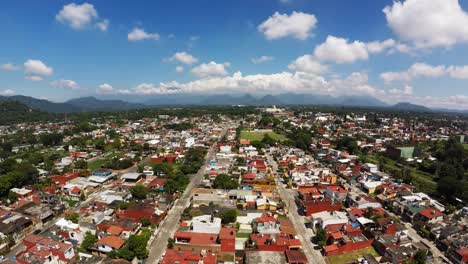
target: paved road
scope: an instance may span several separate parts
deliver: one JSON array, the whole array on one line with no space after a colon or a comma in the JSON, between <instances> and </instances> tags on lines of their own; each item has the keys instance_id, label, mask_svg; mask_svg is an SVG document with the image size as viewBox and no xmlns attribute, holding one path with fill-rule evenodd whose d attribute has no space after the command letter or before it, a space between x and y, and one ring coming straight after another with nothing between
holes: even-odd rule
<instances>
[{"instance_id":1,"label":"paved road","mask_svg":"<svg viewBox=\"0 0 468 264\"><path fill-rule=\"evenodd\" d=\"M168 239L172 237L176 230L178 229L181 216L184 209L189 206L192 190L202 182L206 169L216 152L216 142L214 142L207 154L205 163L196 174L192 176L191 181L181 197L177 201L164 220L160 224L156 231L156 235L149 248L150 253L146 263L151 264L155 264L159 263L161 257L162 257L166 250ZM224 128L219 138L223 137L226 133L228 128Z\"/></svg>"},{"instance_id":2,"label":"paved road","mask_svg":"<svg viewBox=\"0 0 468 264\"><path fill-rule=\"evenodd\" d=\"M324 258L319 251L314 249L310 239L313 234L311 229L305 227L305 223L303 217L299 215L297 206L295 200L295 191L285 188L278 175L276 181L279 193L282 199L285 203L287 207L289 219L291 220L297 232L303 246L303 249L305 254L309 260L309 263L313 263L324 264L326 263ZM277 174L278 169L277 164L269 154L266 155L268 162L272 167L273 171Z\"/></svg>"}]
</instances>

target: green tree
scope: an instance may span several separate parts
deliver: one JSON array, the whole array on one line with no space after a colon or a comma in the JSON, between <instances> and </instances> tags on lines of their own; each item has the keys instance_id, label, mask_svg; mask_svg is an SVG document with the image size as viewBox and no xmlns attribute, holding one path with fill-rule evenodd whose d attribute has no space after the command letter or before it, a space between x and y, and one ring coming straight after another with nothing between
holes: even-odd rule
<instances>
[{"instance_id":1,"label":"green tree","mask_svg":"<svg viewBox=\"0 0 468 264\"><path fill-rule=\"evenodd\" d=\"M88 164L85 160L81 159L77 160L74 164L74 165L76 169L86 169L88 168Z\"/></svg>"},{"instance_id":2,"label":"green tree","mask_svg":"<svg viewBox=\"0 0 468 264\"><path fill-rule=\"evenodd\" d=\"M238 182L232 179L232 177L226 174L221 174L217 176L213 182L213 187L219 189L237 189L238 187Z\"/></svg>"},{"instance_id":3,"label":"green tree","mask_svg":"<svg viewBox=\"0 0 468 264\"><path fill-rule=\"evenodd\" d=\"M327 233L325 229L321 228L319 228L316 230L316 234L315 239L317 243L318 244L323 246L324 245L325 245Z\"/></svg>"},{"instance_id":4,"label":"green tree","mask_svg":"<svg viewBox=\"0 0 468 264\"><path fill-rule=\"evenodd\" d=\"M223 224L233 223L236 222L237 217L238 215L238 211L235 209L231 209L224 211L221 215L221 219Z\"/></svg>"},{"instance_id":5,"label":"green tree","mask_svg":"<svg viewBox=\"0 0 468 264\"><path fill-rule=\"evenodd\" d=\"M413 262L416 264L425 264L427 259L427 252L423 250L419 250L415 255L413 258Z\"/></svg>"},{"instance_id":6,"label":"green tree","mask_svg":"<svg viewBox=\"0 0 468 264\"><path fill-rule=\"evenodd\" d=\"M131 193L134 198L137 199L141 200L146 198L149 192L149 191L147 188L140 184L136 184L138 185L133 186L130 190Z\"/></svg>"},{"instance_id":7,"label":"green tree","mask_svg":"<svg viewBox=\"0 0 468 264\"><path fill-rule=\"evenodd\" d=\"M93 234L89 231L88 230L85 234L85 236L81 245L80 248L81 251L89 251L89 249L93 247L97 240L96 235Z\"/></svg>"}]
</instances>

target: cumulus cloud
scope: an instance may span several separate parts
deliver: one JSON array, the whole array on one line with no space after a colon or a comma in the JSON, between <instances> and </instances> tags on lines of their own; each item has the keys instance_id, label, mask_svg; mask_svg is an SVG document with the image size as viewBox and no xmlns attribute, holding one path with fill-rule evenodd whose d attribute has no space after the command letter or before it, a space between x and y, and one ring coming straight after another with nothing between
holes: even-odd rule
<instances>
[{"instance_id":1,"label":"cumulus cloud","mask_svg":"<svg viewBox=\"0 0 468 264\"><path fill-rule=\"evenodd\" d=\"M45 77L51 76L53 73L53 69L42 62L43 61L31 59L27 60L24 64L24 68L26 76L26 79L34 81L39 81L43 79Z\"/></svg>"},{"instance_id":2,"label":"cumulus cloud","mask_svg":"<svg viewBox=\"0 0 468 264\"><path fill-rule=\"evenodd\" d=\"M292 37L298 39L303 40L307 39L310 35L312 30L316 27L317 21L316 17L314 15L300 12L293 11L290 15L286 14L281 14L276 12L265 21L260 24L257 29L268 39L271 40L288 37Z\"/></svg>"},{"instance_id":3,"label":"cumulus cloud","mask_svg":"<svg viewBox=\"0 0 468 264\"><path fill-rule=\"evenodd\" d=\"M100 87L97 88L97 92L100 93L113 93L117 91L118 90L116 90L109 84L105 83L98 86Z\"/></svg>"},{"instance_id":4,"label":"cumulus cloud","mask_svg":"<svg viewBox=\"0 0 468 264\"><path fill-rule=\"evenodd\" d=\"M180 73L184 71L184 67L180 66L178 66L175 68L176 72Z\"/></svg>"},{"instance_id":5,"label":"cumulus cloud","mask_svg":"<svg viewBox=\"0 0 468 264\"><path fill-rule=\"evenodd\" d=\"M399 36L402 40L414 43L416 47L423 48L440 47L449 47L455 44L468 42L468 14L460 5L458 0L406 0L404 1L394 1L391 6L386 6L383 10L388 24L395 34Z\"/></svg>"},{"instance_id":6,"label":"cumulus cloud","mask_svg":"<svg viewBox=\"0 0 468 264\"><path fill-rule=\"evenodd\" d=\"M67 25L76 30L86 28L92 23L96 22L99 18L98 13L93 4L85 3L81 4L71 3L63 6L63 7L55 17L57 21L63 24ZM97 28L103 31L106 31L109 23L109 19L105 19L96 23Z\"/></svg>"},{"instance_id":7,"label":"cumulus cloud","mask_svg":"<svg viewBox=\"0 0 468 264\"><path fill-rule=\"evenodd\" d=\"M346 39L333 36L328 36L325 42L317 46L314 51L314 54L316 58L322 61L329 61L334 62L339 64L352 63L359 60L367 60L369 56L367 49L366 44L363 42L358 41L350 42Z\"/></svg>"},{"instance_id":8,"label":"cumulus cloud","mask_svg":"<svg viewBox=\"0 0 468 264\"><path fill-rule=\"evenodd\" d=\"M2 70L9 71L15 71L19 69L20 68L16 65L9 63L5 63L7 64L2 64L1 67Z\"/></svg>"},{"instance_id":9,"label":"cumulus cloud","mask_svg":"<svg viewBox=\"0 0 468 264\"><path fill-rule=\"evenodd\" d=\"M75 81L71 80L58 80L51 82L51 84L54 87L68 89L72 90L76 90L80 89L80 87Z\"/></svg>"},{"instance_id":10,"label":"cumulus cloud","mask_svg":"<svg viewBox=\"0 0 468 264\"><path fill-rule=\"evenodd\" d=\"M222 64L212 61L210 62L201 64L195 67L191 70L192 73L201 78L208 78L221 76L225 76L228 74L225 68L226 67L230 66L230 64L228 63L224 63Z\"/></svg>"},{"instance_id":11,"label":"cumulus cloud","mask_svg":"<svg viewBox=\"0 0 468 264\"><path fill-rule=\"evenodd\" d=\"M109 24L109 20L107 19L105 19L101 21L97 23L96 22L96 26L99 30L103 31L107 31L108 29Z\"/></svg>"},{"instance_id":12,"label":"cumulus cloud","mask_svg":"<svg viewBox=\"0 0 468 264\"><path fill-rule=\"evenodd\" d=\"M449 66L447 69L447 71L450 77L460 79L468 79L468 65L464 65L466 66Z\"/></svg>"},{"instance_id":13,"label":"cumulus cloud","mask_svg":"<svg viewBox=\"0 0 468 264\"><path fill-rule=\"evenodd\" d=\"M190 65L198 62L198 58L197 58L186 52L177 52L170 58L168 59L171 61L176 61L185 64Z\"/></svg>"},{"instance_id":14,"label":"cumulus cloud","mask_svg":"<svg viewBox=\"0 0 468 264\"><path fill-rule=\"evenodd\" d=\"M262 57L254 58L251 59L252 63L257 64L258 64L271 61L274 60L274 57L270 56L260 56Z\"/></svg>"},{"instance_id":15,"label":"cumulus cloud","mask_svg":"<svg viewBox=\"0 0 468 264\"><path fill-rule=\"evenodd\" d=\"M136 27L131 31L128 34L128 40L133 42L137 41L148 40L146 39L158 40L160 37L160 35L156 33L149 33L144 30L144 29Z\"/></svg>"},{"instance_id":16,"label":"cumulus cloud","mask_svg":"<svg viewBox=\"0 0 468 264\"><path fill-rule=\"evenodd\" d=\"M8 96L16 94L16 91L9 89L5 89L7 90L0 90L0 95L3 96Z\"/></svg>"},{"instance_id":17,"label":"cumulus cloud","mask_svg":"<svg viewBox=\"0 0 468 264\"><path fill-rule=\"evenodd\" d=\"M380 74L380 78L386 82L403 81L408 82L418 77L435 78L447 76L454 78L461 79L468 79L468 65L464 66L449 66L439 65L435 66L423 63L414 63L408 70L399 72L385 72Z\"/></svg>"},{"instance_id":18,"label":"cumulus cloud","mask_svg":"<svg viewBox=\"0 0 468 264\"><path fill-rule=\"evenodd\" d=\"M392 95L402 96L405 95L412 95L413 93L413 87L408 85L407 85L402 89L393 89L389 90L389 93Z\"/></svg>"},{"instance_id":19,"label":"cumulus cloud","mask_svg":"<svg viewBox=\"0 0 468 264\"><path fill-rule=\"evenodd\" d=\"M366 45L369 53L379 53L384 52L384 51L394 47L396 44L395 40L391 39L387 39L387 40L381 42L379 41L368 42Z\"/></svg>"},{"instance_id":20,"label":"cumulus cloud","mask_svg":"<svg viewBox=\"0 0 468 264\"><path fill-rule=\"evenodd\" d=\"M324 65L323 65L318 61L311 55L304 55L300 57L299 57L287 67L292 71L305 72L315 74L320 74L324 72L328 71L328 67Z\"/></svg>"}]
</instances>

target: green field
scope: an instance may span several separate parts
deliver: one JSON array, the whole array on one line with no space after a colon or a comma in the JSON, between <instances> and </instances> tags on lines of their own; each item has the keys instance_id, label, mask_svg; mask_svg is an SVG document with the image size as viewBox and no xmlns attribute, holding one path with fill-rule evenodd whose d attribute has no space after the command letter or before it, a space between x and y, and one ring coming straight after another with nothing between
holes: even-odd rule
<instances>
[{"instance_id":1,"label":"green field","mask_svg":"<svg viewBox=\"0 0 468 264\"><path fill-rule=\"evenodd\" d=\"M338 264L355 263L357 259L362 257L367 254L370 254L374 256L379 256L377 252L376 252L372 246L368 248L354 251L345 253L343 254L332 256L326 258L327 262L327 263L334 264Z\"/></svg>"},{"instance_id":2,"label":"green field","mask_svg":"<svg viewBox=\"0 0 468 264\"><path fill-rule=\"evenodd\" d=\"M113 158L116 157L121 157L122 155L122 153L117 152L115 153L111 153L102 158L99 158L92 161L88 163L88 169L90 169L92 171L99 169L103 165Z\"/></svg>"},{"instance_id":3,"label":"green field","mask_svg":"<svg viewBox=\"0 0 468 264\"><path fill-rule=\"evenodd\" d=\"M426 172L421 171L409 166L404 166L411 172L412 182L414 184L422 191L428 193L433 193L436 191L437 185L434 179L435 176ZM385 171L400 171L405 167L401 166L400 167L396 165L397 162L393 160L388 158L384 158L386 162L384 165ZM369 155L365 157L371 162L378 165L378 160L376 156ZM394 176L396 175L391 175Z\"/></svg>"},{"instance_id":4,"label":"green field","mask_svg":"<svg viewBox=\"0 0 468 264\"><path fill-rule=\"evenodd\" d=\"M468 144L463 144L464 149L467 150L468 150Z\"/></svg>"},{"instance_id":5,"label":"green field","mask_svg":"<svg viewBox=\"0 0 468 264\"><path fill-rule=\"evenodd\" d=\"M274 132L259 132L244 130L245 131L241 131L240 136L241 139L244 139L252 141L261 141L265 136L267 134L273 139L277 141L283 141L288 139L282 135L278 134Z\"/></svg>"}]
</instances>

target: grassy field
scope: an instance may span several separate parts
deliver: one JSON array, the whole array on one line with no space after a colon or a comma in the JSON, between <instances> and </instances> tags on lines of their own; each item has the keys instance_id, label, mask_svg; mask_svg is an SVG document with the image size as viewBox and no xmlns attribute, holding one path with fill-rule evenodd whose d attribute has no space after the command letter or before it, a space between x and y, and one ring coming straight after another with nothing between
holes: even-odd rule
<instances>
[{"instance_id":1,"label":"grassy field","mask_svg":"<svg viewBox=\"0 0 468 264\"><path fill-rule=\"evenodd\" d=\"M282 135L278 134L274 132L259 132L244 130L245 131L241 131L240 136L241 139L246 139L252 141L261 141L265 136L267 134L272 138L275 140L279 141L283 141L287 139L287 138Z\"/></svg>"},{"instance_id":2,"label":"grassy field","mask_svg":"<svg viewBox=\"0 0 468 264\"><path fill-rule=\"evenodd\" d=\"M110 160L115 157L121 157L122 155L122 153L116 152L117 153L112 153L105 156L106 157L96 159L88 163L88 169L92 170L91 171L99 169L103 165Z\"/></svg>"},{"instance_id":3,"label":"grassy field","mask_svg":"<svg viewBox=\"0 0 468 264\"><path fill-rule=\"evenodd\" d=\"M378 256L378 253L371 247L368 248L354 251L343 254L332 256L326 258L327 262L327 263L334 264L339 264L354 263L357 259L362 257L367 254L370 254L374 256Z\"/></svg>"},{"instance_id":4,"label":"grassy field","mask_svg":"<svg viewBox=\"0 0 468 264\"><path fill-rule=\"evenodd\" d=\"M463 144L464 149L467 150L468 150L468 144Z\"/></svg>"},{"instance_id":5,"label":"grassy field","mask_svg":"<svg viewBox=\"0 0 468 264\"><path fill-rule=\"evenodd\" d=\"M431 193L435 192L437 187L436 182L432 179L434 179L434 175L421 171L409 166L405 167L410 170L412 179L412 183L419 187L420 190L424 192ZM384 165L385 169L389 171L399 171L404 168L396 165L396 161L385 157L386 162ZM370 155L366 157L374 164L378 164L378 158Z\"/></svg>"}]
</instances>

